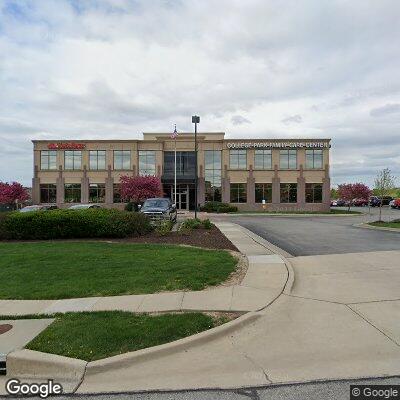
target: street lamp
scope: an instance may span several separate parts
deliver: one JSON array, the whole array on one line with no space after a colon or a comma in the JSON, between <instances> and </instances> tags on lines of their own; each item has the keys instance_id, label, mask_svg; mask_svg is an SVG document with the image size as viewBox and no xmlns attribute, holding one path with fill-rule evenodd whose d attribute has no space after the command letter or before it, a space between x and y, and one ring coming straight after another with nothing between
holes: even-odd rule
<instances>
[{"instance_id":1,"label":"street lamp","mask_svg":"<svg viewBox=\"0 0 400 400\"><path fill-rule=\"evenodd\" d=\"M198 116L192 116L192 123L194 123L195 127L195 132L194 130L195 138L195 218L197 218L197 208L198 202L197 198L198 184L198 158L197 153L198 155L197 142L197 124L200 123L200 117Z\"/></svg>"}]
</instances>

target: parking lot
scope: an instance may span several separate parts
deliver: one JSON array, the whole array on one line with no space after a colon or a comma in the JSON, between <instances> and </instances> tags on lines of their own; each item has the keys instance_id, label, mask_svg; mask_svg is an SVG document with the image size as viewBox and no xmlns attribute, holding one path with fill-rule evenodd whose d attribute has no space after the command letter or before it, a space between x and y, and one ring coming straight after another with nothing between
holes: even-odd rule
<instances>
[{"instance_id":1,"label":"parking lot","mask_svg":"<svg viewBox=\"0 0 400 400\"><path fill-rule=\"evenodd\" d=\"M364 208L354 209L366 213L360 216L345 216L341 217L333 216L298 217L294 216L287 217L254 215L229 217L232 222L236 222L264 238L294 256L328 254L396 250L400 250L400 232L387 232L362 228L355 226L364 222L378 220L379 208ZM400 217L400 210L395 210L385 207L383 213L383 220L392 220Z\"/></svg>"}]
</instances>

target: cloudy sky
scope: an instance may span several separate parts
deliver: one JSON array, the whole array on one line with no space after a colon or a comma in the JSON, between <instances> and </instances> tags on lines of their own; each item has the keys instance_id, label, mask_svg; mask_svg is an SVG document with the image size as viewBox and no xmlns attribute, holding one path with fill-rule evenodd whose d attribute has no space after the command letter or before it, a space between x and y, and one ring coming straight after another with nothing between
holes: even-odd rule
<instances>
[{"instance_id":1,"label":"cloudy sky","mask_svg":"<svg viewBox=\"0 0 400 400\"><path fill-rule=\"evenodd\" d=\"M141 138L142 131L171 131L175 122L180 131L191 130L191 114L201 115L201 130L226 132L228 138L332 138L332 184L360 180L371 184L378 170L388 167L400 178L400 1L396 0L245 0L0 0L0 180L17 180L30 185L32 174L32 139L66 139Z\"/></svg>"}]
</instances>

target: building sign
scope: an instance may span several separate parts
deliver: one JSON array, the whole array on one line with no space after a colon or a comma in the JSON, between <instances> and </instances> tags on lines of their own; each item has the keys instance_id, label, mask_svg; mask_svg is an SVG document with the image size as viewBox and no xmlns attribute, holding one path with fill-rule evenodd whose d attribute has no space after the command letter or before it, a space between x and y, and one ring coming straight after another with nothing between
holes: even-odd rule
<instances>
[{"instance_id":1,"label":"building sign","mask_svg":"<svg viewBox=\"0 0 400 400\"><path fill-rule=\"evenodd\" d=\"M293 148L297 149L306 148L319 149L326 148L330 148L330 142L277 142L270 141L266 142L243 142L227 143L227 149L262 149L285 148Z\"/></svg>"},{"instance_id":2,"label":"building sign","mask_svg":"<svg viewBox=\"0 0 400 400\"><path fill-rule=\"evenodd\" d=\"M52 150L81 150L85 148L85 144L81 143L70 142L66 142L64 143L49 143L47 147Z\"/></svg>"}]
</instances>

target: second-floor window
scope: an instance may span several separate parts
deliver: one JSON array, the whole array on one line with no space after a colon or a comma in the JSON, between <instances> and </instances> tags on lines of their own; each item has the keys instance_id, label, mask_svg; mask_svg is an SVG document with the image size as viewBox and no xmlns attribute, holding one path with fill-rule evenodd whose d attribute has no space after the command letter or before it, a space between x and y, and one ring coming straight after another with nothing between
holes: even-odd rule
<instances>
[{"instance_id":1,"label":"second-floor window","mask_svg":"<svg viewBox=\"0 0 400 400\"><path fill-rule=\"evenodd\" d=\"M114 170L130 170L131 168L131 151L129 150L114 150Z\"/></svg>"},{"instance_id":2,"label":"second-floor window","mask_svg":"<svg viewBox=\"0 0 400 400\"><path fill-rule=\"evenodd\" d=\"M150 150L148 151L139 151L139 175L156 175L156 156L155 151Z\"/></svg>"},{"instance_id":3,"label":"second-floor window","mask_svg":"<svg viewBox=\"0 0 400 400\"><path fill-rule=\"evenodd\" d=\"M66 151L65 150L64 159L64 168L67 170L80 170L82 166L82 151L70 150Z\"/></svg>"},{"instance_id":4,"label":"second-floor window","mask_svg":"<svg viewBox=\"0 0 400 400\"><path fill-rule=\"evenodd\" d=\"M280 169L297 169L297 150L280 150Z\"/></svg>"},{"instance_id":5,"label":"second-floor window","mask_svg":"<svg viewBox=\"0 0 400 400\"><path fill-rule=\"evenodd\" d=\"M230 169L247 169L247 151L245 150L230 150Z\"/></svg>"},{"instance_id":6,"label":"second-floor window","mask_svg":"<svg viewBox=\"0 0 400 400\"><path fill-rule=\"evenodd\" d=\"M90 170L105 170L106 168L106 151L102 150L93 150L89 151L89 166Z\"/></svg>"},{"instance_id":7,"label":"second-floor window","mask_svg":"<svg viewBox=\"0 0 400 400\"><path fill-rule=\"evenodd\" d=\"M41 151L41 159L40 166L41 170L53 170L57 169L57 151L51 150L47 151Z\"/></svg>"},{"instance_id":8,"label":"second-floor window","mask_svg":"<svg viewBox=\"0 0 400 400\"><path fill-rule=\"evenodd\" d=\"M314 149L310 150L306 150L306 168L309 169L322 169L323 167L323 150L319 149Z\"/></svg>"},{"instance_id":9,"label":"second-floor window","mask_svg":"<svg viewBox=\"0 0 400 400\"><path fill-rule=\"evenodd\" d=\"M264 170L268 169L272 169L272 151L270 150L263 150L257 149L255 150L254 169Z\"/></svg>"}]
</instances>

